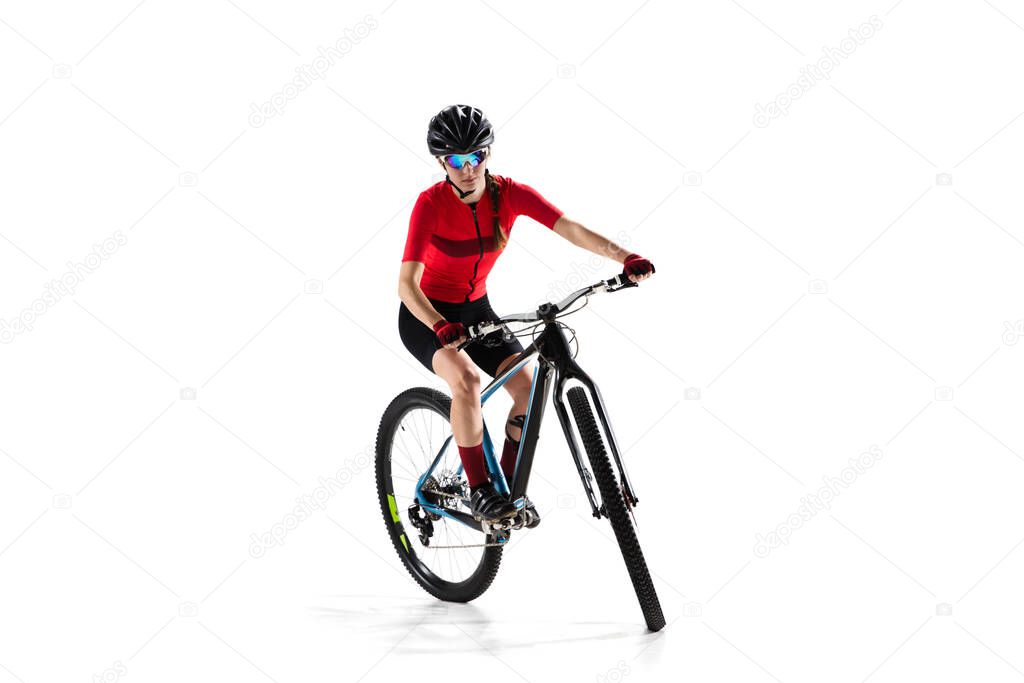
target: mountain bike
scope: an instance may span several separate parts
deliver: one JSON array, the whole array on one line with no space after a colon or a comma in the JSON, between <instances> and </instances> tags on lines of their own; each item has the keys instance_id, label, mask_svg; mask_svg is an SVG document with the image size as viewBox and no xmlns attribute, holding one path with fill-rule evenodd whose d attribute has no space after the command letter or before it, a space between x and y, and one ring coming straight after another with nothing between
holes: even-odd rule
<instances>
[{"instance_id":1,"label":"mountain bike","mask_svg":"<svg viewBox=\"0 0 1024 683\"><path fill-rule=\"evenodd\" d=\"M623 273L570 293L563 301L542 303L534 312L506 316L467 327L467 341L457 346L460 350L473 343L500 343L496 335L506 339L531 334L531 343L481 391L481 405L527 364L537 359L512 482L506 481L484 420L482 441L487 470L497 491L511 499L519 510L515 516L494 522L478 521L469 513L469 488L450 426L450 397L432 388L418 387L405 390L390 402L380 422L376 446L376 474L379 499L387 530L399 557L414 580L429 593L442 600L467 603L483 594L495 579L504 549L514 530L524 529L526 522L525 498L546 402L553 389L552 401L594 517L608 517L649 630L663 629L666 621L634 528L633 508L640 502L629 478L599 388L575 361L563 328L573 330L557 319L584 308L592 295L639 286ZM566 397L590 465L585 464L564 402ZM514 334L508 324L527 324ZM571 379L583 385L565 389ZM570 311L570 307L582 298L584 304Z\"/></svg>"}]
</instances>

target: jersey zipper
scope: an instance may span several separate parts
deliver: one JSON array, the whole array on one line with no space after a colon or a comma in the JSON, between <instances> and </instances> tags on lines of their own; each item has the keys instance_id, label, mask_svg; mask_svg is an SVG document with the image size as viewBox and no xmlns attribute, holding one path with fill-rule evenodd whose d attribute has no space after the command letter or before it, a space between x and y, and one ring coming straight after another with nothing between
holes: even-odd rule
<instances>
[{"instance_id":1,"label":"jersey zipper","mask_svg":"<svg viewBox=\"0 0 1024 683\"><path fill-rule=\"evenodd\" d=\"M480 251L479 256L474 266L474 270L472 278L469 281L470 289L466 296L466 303L469 303L471 294L475 288L474 280L476 279L478 271L478 267L484 255L484 246L477 217L476 202L470 207L472 211L474 223L478 239L479 249Z\"/></svg>"}]
</instances>

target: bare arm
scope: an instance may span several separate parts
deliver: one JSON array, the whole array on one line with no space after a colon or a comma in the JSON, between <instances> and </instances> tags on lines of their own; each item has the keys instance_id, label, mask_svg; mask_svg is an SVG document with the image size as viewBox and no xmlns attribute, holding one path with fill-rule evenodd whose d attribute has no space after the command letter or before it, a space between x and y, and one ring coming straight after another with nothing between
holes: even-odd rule
<instances>
[{"instance_id":1,"label":"bare arm","mask_svg":"<svg viewBox=\"0 0 1024 683\"><path fill-rule=\"evenodd\" d=\"M436 311L421 289L419 284L424 268L423 262L407 261L401 264L398 292L399 297L413 315L430 329L437 321L445 319L442 315Z\"/></svg>"},{"instance_id":2,"label":"bare arm","mask_svg":"<svg viewBox=\"0 0 1024 683\"><path fill-rule=\"evenodd\" d=\"M572 220L568 219L563 215L557 221L553 227L554 232L573 244L596 254L604 256L621 264L631 252L605 237Z\"/></svg>"},{"instance_id":3,"label":"bare arm","mask_svg":"<svg viewBox=\"0 0 1024 683\"><path fill-rule=\"evenodd\" d=\"M419 285L425 265L421 262L408 261L402 263L400 272L398 293L400 298L413 315L431 329L438 321L446 320L431 304ZM455 349L468 337L460 335L457 339L447 344L444 348Z\"/></svg>"}]
</instances>

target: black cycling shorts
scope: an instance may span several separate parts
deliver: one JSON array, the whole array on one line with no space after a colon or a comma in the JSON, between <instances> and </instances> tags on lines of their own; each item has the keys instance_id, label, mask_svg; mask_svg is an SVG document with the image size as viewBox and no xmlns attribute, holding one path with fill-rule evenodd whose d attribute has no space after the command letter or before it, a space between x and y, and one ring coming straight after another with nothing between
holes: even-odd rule
<instances>
[{"instance_id":1,"label":"black cycling shorts","mask_svg":"<svg viewBox=\"0 0 1024 683\"><path fill-rule=\"evenodd\" d=\"M442 347L434 331L416 318L402 301L399 310L398 323L400 336L405 347L424 367L433 372L432 359L435 352ZM433 307L449 322L461 322L465 325L473 324L499 318L490 305L487 293L479 299L471 302L452 303L428 298ZM473 362L491 377L496 377L498 366L508 357L522 352L524 348L516 337L497 346L486 346L480 343L469 344L464 350Z\"/></svg>"}]
</instances>

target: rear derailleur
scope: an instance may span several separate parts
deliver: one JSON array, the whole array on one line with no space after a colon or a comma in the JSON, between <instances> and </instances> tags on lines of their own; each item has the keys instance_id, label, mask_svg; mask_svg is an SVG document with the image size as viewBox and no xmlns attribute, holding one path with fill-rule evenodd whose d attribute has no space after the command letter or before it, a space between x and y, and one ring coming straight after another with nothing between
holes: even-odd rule
<instances>
[{"instance_id":1,"label":"rear derailleur","mask_svg":"<svg viewBox=\"0 0 1024 683\"><path fill-rule=\"evenodd\" d=\"M443 507L446 499L457 498L462 494L461 485L457 477L450 475L440 477L445 483L432 475L425 481L421 490L425 499L432 505ZM434 532L433 522L440 520L441 516L428 510L424 510L418 503L413 503L408 509L408 516L413 527L419 530L419 536L421 543L428 547Z\"/></svg>"},{"instance_id":2,"label":"rear derailleur","mask_svg":"<svg viewBox=\"0 0 1024 683\"><path fill-rule=\"evenodd\" d=\"M433 521L440 519L440 516L422 509L419 503L414 503L408 507L408 517L412 526L419 531L419 539L424 546L429 546L430 540L434 532Z\"/></svg>"}]
</instances>

